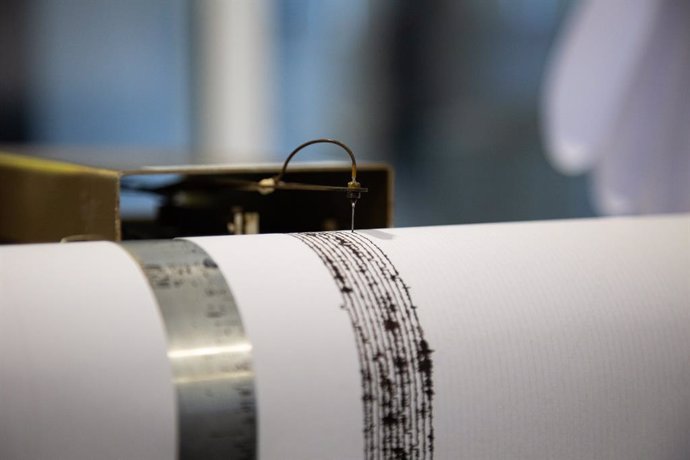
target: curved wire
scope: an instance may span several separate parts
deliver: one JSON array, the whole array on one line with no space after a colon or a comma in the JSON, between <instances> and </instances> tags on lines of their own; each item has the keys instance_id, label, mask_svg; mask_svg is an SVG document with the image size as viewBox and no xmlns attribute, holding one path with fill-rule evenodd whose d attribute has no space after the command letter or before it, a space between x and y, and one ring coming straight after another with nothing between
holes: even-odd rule
<instances>
[{"instance_id":1,"label":"curved wire","mask_svg":"<svg viewBox=\"0 0 690 460\"><path fill-rule=\"evenodd\" d=\"M338 140L325 138L320 138L318 139L311 140L300 145L291 152L286 159L282 167L281 171L274 179L276 183L280 182L285 174L289 162L299 151L311 145L319 143L327 143L334 144L345 150L350 157L352 162L352 182L356 184L356 160L354 154L348 146Z\"/></svg>"}]
</instances>

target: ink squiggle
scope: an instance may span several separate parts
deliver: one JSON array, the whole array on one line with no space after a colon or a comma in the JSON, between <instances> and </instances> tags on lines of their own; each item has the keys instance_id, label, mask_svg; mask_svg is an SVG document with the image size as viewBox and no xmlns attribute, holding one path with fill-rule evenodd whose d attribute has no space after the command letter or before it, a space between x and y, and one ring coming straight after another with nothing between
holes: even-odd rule
<instances>
[{"instance_id":1,"label":"ink squiggle","mask_svg":"<svg viewBox=\"0 0 690 460\"><path fill-rule=\"evenodd\" d=\"M348 314L354 330L362 380L362 398L364 409L364 447L366 459L432 459L434 450L433 407L432 350L426 340L407 285L403 282L398 271L384 252L365 236L354 232L329 232L292 234L314 250L328 268L342 295L343 303L342 307Z\"/></svg>"}]
</instances>

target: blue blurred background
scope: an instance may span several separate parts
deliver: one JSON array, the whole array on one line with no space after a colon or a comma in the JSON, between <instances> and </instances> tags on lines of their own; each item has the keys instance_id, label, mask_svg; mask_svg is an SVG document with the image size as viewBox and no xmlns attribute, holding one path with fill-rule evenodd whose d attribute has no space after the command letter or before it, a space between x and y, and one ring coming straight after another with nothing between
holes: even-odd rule
<instances>
[{"instance_id":1,"label":"blue blurred background","mask_svg":"<svg viewBox=\"0 0 690 460\"><path fill-rule=\"evenodd\" d=\"M262 0L261 47L252 40L239 44L251 52L263 53L269 64L264 83L269 116L259 119L261 132L256 143L257 161L279 161L300 142L316 137L335 137L351 145L358 155L366 160L391 162L396 168L396 225L402 226L580 217L592 215L585 178L560 176L546 161L539 131L539 102L544 70L557 32L572 5L570 0L454 0L410 1ZM116 155L119 150L138 150L141 165L160 161L146 152L166 151L166 163L201 162L198 114L200 75L197 40L199 3L180 0L4 0L0 5L0 143L79 147ZM333 158L330 151L312 153L311 159ZM234 161L231 148L226 159Z\"/></svg>"}]
</instances>

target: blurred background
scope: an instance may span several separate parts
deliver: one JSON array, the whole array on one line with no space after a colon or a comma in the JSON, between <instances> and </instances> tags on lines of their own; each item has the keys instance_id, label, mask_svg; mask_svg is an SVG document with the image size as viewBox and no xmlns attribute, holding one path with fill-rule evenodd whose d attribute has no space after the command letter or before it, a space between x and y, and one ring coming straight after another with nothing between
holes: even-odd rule
<instances>
[{"instance_id":1,"label":"blurred background","mask_svg":"<svg viewBox=\"0 0 690 460\"><path fill-rule=\"evenodd\" d=\"M555 171L547 161L540 133L540 93L553 42L574 2L567 0L435 0L431 1L299 0L218 1L148 0L3 0L0 4L0 143L42 145L106 152L111 163L120 152L134 152L141 165L160 162L163 151L165 163L281 161L297 144L315 137L333 137L348 143L362 160L391 162L396 170L396 226L406 226L581 217L593 215L585 175L565 176ZM341 159L326 147L300 155L305 159Z\"/></svg>"}]
</instances>

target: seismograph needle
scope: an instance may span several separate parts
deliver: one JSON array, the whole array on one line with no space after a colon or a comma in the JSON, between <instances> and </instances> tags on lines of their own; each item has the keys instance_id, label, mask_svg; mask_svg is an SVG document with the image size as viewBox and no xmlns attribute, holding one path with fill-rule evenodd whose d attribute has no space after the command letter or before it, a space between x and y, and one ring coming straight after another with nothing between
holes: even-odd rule
<instances>
[{"instance_id":1,"label":"seismograph needle","mask_svg":"<svg viewBox=\"0 0 690 460\"><path fill-rule=\"evenodd\" d=\"M356 202L354 199L351 203L351 232L354 232L354 226L355 212L355 208Z\"/></svg>"}]
</instances>

